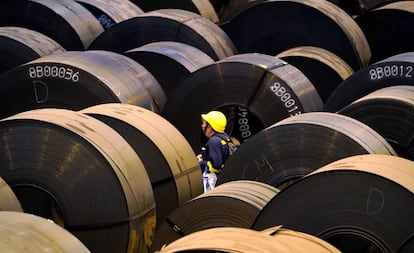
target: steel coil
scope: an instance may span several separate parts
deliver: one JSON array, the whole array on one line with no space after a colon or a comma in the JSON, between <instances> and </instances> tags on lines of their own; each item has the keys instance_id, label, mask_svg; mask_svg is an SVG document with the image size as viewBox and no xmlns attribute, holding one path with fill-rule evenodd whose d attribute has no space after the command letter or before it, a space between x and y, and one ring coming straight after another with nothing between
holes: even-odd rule
<instances>
[{"instance_id":1,"label":"steel coil","mask_svg":"<svg viewBox=\"0 0 414 253\"><path fill-rule=\"evenodd\" d=\"M85 50L97 36L104 31L98 20L84 7L75 1L57 0L3 0L0 4L0 26L16 26L31 29L41 33L49 37L54 40L67 50Z\"/></svg>"},{"instance_id":2,"label":"steel coil","mask_svg":"<svg viewBox=\"0 0 414 253\"><path fill-rule=\"evenodd\" d=\"M253 181L241 180L227 183L219 186L210 191L199 196L187 202L171 212L161 224L157 227L153 244L151 247L154 251L161 249L163 245L200 230L217 227L233 227L250 228L259 213L267 202L275 196L280 191L275 188L263 183Z\"/></svg>"},{"instance_id":3,"label":"steel coil","mask_svg":"<svg viewBox=\"0 0 414 253\"><path fill-rule=\"evenodd\" d=\"M214 108L221 110L226 114L228 121L228 126L226 131L243 143L256 133L282 119L305 112L322 110L322 101L314 86L310 82L297 68L275 57L262 54L237 54L202 68L191 74L168 100L162 115L180 130L190 143L197 153L201 147L200 115Z\"/></svg>"},{"instance_id":4,"label":"steel coil","mask_svg":"<svg viewBox=\"0 0 414 253\"><path fill-rule=\"evenodd\" d=\"M168 214L179 206L185 203L189 200L199 195L203 192L201 170L195 158L195 154L186 140L178 130L162 117L153 112L137 106L125 104L101 104L84 109L80 112L89 115L98 119L110 126L120 134L131 146L141 159L144 165L151 182L156 204L157 223L161 223Z\"/></svg>"},{"instance_id":5,"label":"steel coil","mask_svg":"<svg viewBox=\"0 0 414 253\"><path fill-rule=\"evenodd\" d=\"M311 112L284 119L258 133L241 146L226 162L223 170L218 177L217 184L240 179L247 179L265 182L281 189L322 166L332 162L349 156L361 154L380 154L397 155L392 147L382 136L366 125L350 117L334 113L316 112Z\"/></svg>"},{"instance_id":6,"label":"steel coil","mask_svg":"<svg viewBox=\"0 0 414 253\"><path fill-rule=\"evenodd\" d=\"M308 0L273 0L269 1L256 1L254 5L244 10L227 22L222 23L220 26L228 35L233 42L240 53L245 53L256 52L271 55L276 55L281 52L288 49L299 46L313 46L323 48L337 55L345 61L355 70L365 67L368 63L371 55L368 43L362 31L354 20L347 13L337 6L328 1Z\"/></svg>"},{"instance_id":7,"label":"steel coil","mask_svg":"<svg viewBox=\"0 0 414 253\"><path fill-rule=\"evenodd\" d=\"M45 56L30 62L4 74L0 78L1 85L0 94L3 106L0 110L0 116L5 117L24 111L37 108L51 107L75 110L80 110L93 105L104 103L124 103L142 106L150 110L157 111L161 110L166 100L165 94L156 79L144 67L125 56L116 53L96 50L97 51L71 51Z\"/></svg>"},{"instance_id":8,"label":"steel coil","mask_svg":"<svg viewBox=\"0 0 414 253\"><path fill-rule=\"evenodd\" d=\"M137 250L144 252L151 243L155 225L155 205L152 187L143 163L131 147L115 130L98 120L85 114L63 109L38 109L17 114L0 121L1 142L0 175L14 191L25 212L53 220L77 237L93 252L133 252Z\"/></svg>"},{"instance_id":9,"label":"steel coil","mask_svg":"<svg viewBox=\"0 0 414 253\"><path fill-rule=\"evenodd\" d=\"M128 51L123 54L136 61L150 71L160 84L163 90L165 91L167 98L180 86L184 79L188 77L192 73L200 68L214 63L213 59L205 53L197 48L180 42L170 41L162 41L150 43L145 45Z\"/></svg>"},{"instance_id":10,"label":"steel coil","mask_svg":"<svg viewBox=\"0 0 414 253\"><path fill-rule=\"evenodd\" d=\"M47 219L35 215L24 213L8 211L0 211L0 248L2 252L31 252L70 253L72 252L87 253L91 252L85 245L69 232L53 222Z\"/></svg>"},{"instance_id":11,"label":"steel coil","mask_svg":"<svg viewBox=\"0 0 414 253\"><path fill-rule=\"evenodd\" d=\"M13 27L10 26L6 27L0 27L0 74L35 59L57 52L63 52L66 50L56 42L48 37L36 31L20 27Z\"/></svg>"},{"instance_id":12,"label":"steel coil","mask_svg":"<svg viewBox=\"0 0 414 253\"><path fill-rule=\"evenodd\" d=\"M400 157L380 154L366 154L349 157L336 161L318 169L285 189L278 194L265 206L253 225L253 229L261 230L276 225L282 225L286 228L314 235L326 241L345 253L356 252L379 252L383 253L396 252L411 252L400 250L410 248L413 244L414 223L412 218L414 207L414 189L413 185L414 175L414 162Z\"/></svg>"},{"instance_id":13,"label":"steel coil","mask_svg":"<svg viewBox=\"0 0 414 253\"><path fill-rule=\"evenodd\" d=\"M336 112L360 98L376 90L390 86L401 85L413 85L414 69L414 51L393 56L381 61L374 63L363 69L357 71L341 83L338 86L332 93L324 105L324 111Z\"/></svg>"},{"instance_id":14,"label":"steel coil","mask_svg":"<svg viewBox=\"0 0 414 253\"><path fill-rule=\"evenodd\" d=\"M165 41L174 41L181 42L196 47L208 55L215 60L221 59L235 54L236 50L232 41L228 38L227 34L222 31L218 25L198 14L189 11L177 9L162 9L147 12L136 17L121 22L99 35L90 46L89 49L97 49L113 51L121 53L144 45L152 42Z\"/></svg>"},{"instance_id":15,"label":"steel coil","mask_svg":"<svg viewBox=\"0 0 414 253\"><path fill-rule=\"evenodd\" d=\"M313 84L324 103L336 87L347 78L354 73L351 67L343 60L333 53L322 48L305 46L288 49L275 56L286 61L300 70Z\"/></svg>"},{"instance_id":16,"label":"steel coil","mask_svg":"<svg viewBox=\"0 0 414 253\"><path fill-rule=\"evenodd\" d=\"M369 126L377 132L392 145L397 154L400 156L414 161L414 133L413 129L414 123L414 86L408 86L398 85L379 89L359 99L337 112L339 113L354 118Z\"/></svg>"},{"instance_id":17,"label":"steel coil","mask_svg":"<svg viewBox=\"0 0 414 253\"><path fill-rule=\"evenodd\" d=\"M132 18L144 13L144 11L130 1L128 0L113 0L109 1L101 0L75 0L89 10L96 18L102 26L105 31L110 28L114 25L127 19Z\"/></svg>"},{"instance_id":18,"label":"steel coil","mask_svg":"<svg viewBox=\"0 0 414 253\"><path fill-rule=\"evenodd\" d=\"M0 211L10 211L23 212L23 210L19 201L14 193L8 184L1 178L0 179Z\"/></svg>"}]
</instances>

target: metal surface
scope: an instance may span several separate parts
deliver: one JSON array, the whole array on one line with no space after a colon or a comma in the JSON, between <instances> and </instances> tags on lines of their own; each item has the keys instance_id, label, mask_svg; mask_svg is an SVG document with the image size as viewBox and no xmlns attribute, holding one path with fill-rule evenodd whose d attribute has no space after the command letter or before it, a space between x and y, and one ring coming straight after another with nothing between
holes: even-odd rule
<instances>
[{"instance_id":1,"label":"metal surface","mask_svg":"<svg viewBox=\"0 0 414 253\"><path fill-rule=\"evenodd\" d=\"M271 55L276 55L281 52L288 49L299 46L313 46L323 48L339 56L345 61L355 70L357 70L367 65L371 55L368 43L363 33L354 20L347 13L337 6L327 1L309 0L304 1L294 0L268 0L270 1L261 2L245 9L237 15L227 22L222 23L220 26L228 35L233 42L240 53L256 52Z\"/></svg>"},{"instance_id":2,"label":"metal surface","mask_svg":"<svg viewBox=\"0 0 414 253\"><path fill-rule=\"evenodd\" d=\"M46 35L54 40L67 50L85 50L90 44L103 30L102 26L90 12L76 1L56 0L22 0L18 1L12 0L3 0L0 4L0 24L3 26L16 26L23 27L37 31Z\"/></svg>"},{"instance_id":3,"label":"metal surface","mask_svg":"<svg viewBox=\"0 0 414 253\"><path fill-rule=\"evenodd\" d=\"M149 1L143 0L130 0L135 4L141 8L146 12L162 9L180 9L190 11L201 15L207 18L213 22L218 22L218 18L217 14L210 1L200 0L171 0L167 1L161 0L153 0Z\"/></svg>"},{"instance_id":4,"label":"metal surface","mask_svg":"<svg viewBox=\"0 0 414 253\"><path fill-rule=\"evenodd\" d=\"M282 52L275 56L294 66L300 70L310 80L317 90L323 101L326 101L334 89L344 80L354 73L351 67L339 57L331 52L322 48L307 46L302 46L289 49Z\"/></svg>"},{"instance_id":5,"label":"metal surface","mask_svg":"<svg viewBox=\"0 0 414 253\"><path fill-rule=\"evenodd\" d=\"M1 178L0 179L0 211L8 211L23 212L23 210L19 201L14 193L7 183Z\"/></svg>"},{"instance_id":6,"label":"metal surface","mask_svg":"<svg viewBox=\"0 0 414 253\"><path fill-rule=\"evenodd\" d=\"M105 31L110 28L114 25L130 18L132 18L144 13L144 11L130 1L128 0L113 0L109 1L101 0L75 0L89 10L96 18L102 26Z\"/></svg>"},{"instance_id":7,"label":"metal surface","mask_svg":"<svg viewBox=\"0 0 414 253\"><path fill-rule=\"evenodd\" d=\"M0 59L0 73L1 73L43 56L59 52L63 52L66 50L56 42L48 37L36 31L20 27L3 26L5 27L0 27L0 55L2 56Z\"/></svg>"},{"instance_id":8,"label":"metal surface","mask_svg":"<svg viewBox=\"0 0 414 253\"><path fill-rule=\"evenodd\" d=\"M197 48L180 42L170 41L161 41L147 44L137 48L128 51L123 54L136 61L150 71L160 84L165 92L167 97L172 94L185 78L198 69L214 63L214 60L208 55Z\"/></svg>"},{"instance_id":9,"label":"metal surface","mask_svg":"<svg viewBox=\"0 0 414 253\"><path fill-rule=\"evenodd\" d=\"M414 51L414 41L412 37L406 35L414 32L414 1L400 1L393 3L388 3L383 6L369 10L355 18L355 20L364 33L371 48L372 56L369 63L374 63L397 54Z\"/></svg>"},{"instance_id":10,"label":"metal surface","mask_svg":"<svg viewBox=\"0 0 414 253\"><path fill-rule=\"evenodd\" d=\"M366 125L350 117L333 113L317 112L310 112L282 120L258 133L240 147L226 162L223 170L218 178L217 184L219 185L228 181L244 179L261 181L282 189L316 169L329 163L349 156L361 154L384 154L395 155L396 153L388 142L372 129Z\"/></svg>"},{"instance_id":11,"label":"metal surface","mask_svg":"<svg viewBox=\"0 0 414 253\"><path fill-rule=\"evenodd\" d=\"M160 110L165 102L165 95L155 78L142 66L125 56L111 52L97 51L69 51L50 55L32 61L6 73L0 77L0 97L3 105L0 110L1 117L9 116L30 109L50 107L78 110L97 104L114 102L131 104L141 106L154 111Z\"/></svg>"},{"instance_id":12,"label":"metal surface","mask_svg":"<svg viewBox=\"0 0 414 253\"><path fill-rule=\"evenodd\" d=\"M118 52L122 53L129 50L139 47L152 42L165 41L174 41L181 42L196 47L208 55L215 60L221 59L235 54L236 50L232 42L228 37L226 33L221 30L219 26L206 18L198 14L189 11L177 9L161 9L144 13L137 17L126 20L116 25L99 35L90 46L89 49L100 49Z\"/></svg>"},{"instance_id":13,"label":"metal surface","mask_svg":"<svg viewBox=\"0 0 414 253\"><path fill-rule=\"evenodd\" d=\"M392 145L398 154L400 156L408 159L414 161L414 144L413 140L414 130L414 86L395 85L377 90L359 99L337 112L339 113L354 118L369 126L377 132Z\"/></svg>"},{"instance_id":14,"label":"metal surface","mask_svg":"<svg viewBox=\"0 0 414 253\"><path fill-rule=\"evenodd\" d=\"M390 86L401 85L413 85L414 69L414 52L409 52L393 56L381 61L374 63L363 69L357 71L341 83L338 86L332 93L324 105L324 111L336 112L360 98L376 90Z\"/></svg>"},{"instance_id":15,"label":"metal surface","mask_svg":"<svg viewBox=\"0 0 414 253\"><path fill-rule=\"evenodd\" d=\"M39 109L21 113L0 121L1 140L0 175L6 181L16 194L25 212L51 219L79 238L92 252L133 252L138 249L141 253L150 245L155 227L155 205L152 187L143 163L128 143L114 130L99 120L81 113L62 109Z\"/></svg>"},{"instance_id":16,"label":"metal surface","mask_svg":"<svg viewBox=\"0 0 414 253\"><path fill-rule=\"evenodd\" d=\"M348 157L334 162L322 167L280 192L265 206L253 225L254 229L262 229L272 226L281 224L286 228L314 235L328 242L345 253L356 252L378 252L382 253L395 252L403 245L412 245L414 228L412 217L412 210L414 210L413 186L414 174L414 162L400 157L380 154L367 154Z\"/></svg>"},{"instance_id":17,"label":"metal surface","mask_svg":"<svg viewBox=\"0 0 414 253\"><path fill-rule=\"evenodd\" d=\"M201 145L200 114L215 108L223 111L228 119L228 126L226 131L236 138L242 143L264 128L292 115L299 114L305 112L322 110L322 102L315 88L305 76L295 67L275 57L262 54L237 54L202 68L192 73L168 100L162 115L180 130L190 143L195 151L199 152Z\"/></svg>"},{"instance_id":18,"label":"metal surface","mask_svg":"<svg viewBox=\"0 0 414 253\"><path fill-rule=\"evenodd\" d=\"M2 211L0 214L0 248L1 252L26 252L39 253L43 252L58 253L69 253L73 252L84 253L92 252L84 246L85 245L69 232L52 221L32 214L7 211Z\"/></svg>"},{"instance_id":19,"label":"metal surface","mask_svg":"<svg viewBox=\"0 0 414 253\"><path fill-rule=\"evenodd\" d=\"M157 220L157 224L161 223L169 213L192 198L197 196L203 192L201 170L195 158L195 154L186 140L169 122L157 114L141 107L125 104L101 104L84 109L81 112L96 118L109 125L124 137L141 159L149 176L154 194L156 206Z\"/></svg>"},{"instance_id":20,"label":"metal surface","mask_svg":"<svg viewBox=\"0 0 414 253\"><path fill-rule=\"evenodd\" d=\"M153 251L159 250L162 246L187 235L198 231L216 227L233 227L250 228L255 219L266 203L276 195L280 191L275 188L263 183L253 181L241 180L227 183L222 185L187 202L171 212L156 229L155 238L151 247Z\"/></svg>"}]
</instances>

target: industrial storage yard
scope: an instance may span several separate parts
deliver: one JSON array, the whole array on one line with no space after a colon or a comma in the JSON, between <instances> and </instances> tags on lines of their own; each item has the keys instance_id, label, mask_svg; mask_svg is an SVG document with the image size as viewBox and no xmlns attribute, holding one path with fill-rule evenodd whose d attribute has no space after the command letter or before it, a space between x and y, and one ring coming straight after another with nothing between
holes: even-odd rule
<instances>
[{"instance_id":1,"label":"industrial storage yard","mask_svg":"<svg viewBox=\"0 0 414 253\"><path fill-rule=\"evenodd\" d=\"M414 35L414 1L358 0L110 0L0 0L0 252L83 252L106 253L233 252L414 253ZM227 118L226 132L241 145L226 161L213 190L204 193L202 170L196 158L206 141L200 129L201 115L213 110L221 111Z\"/></svg>"}]
</instances>

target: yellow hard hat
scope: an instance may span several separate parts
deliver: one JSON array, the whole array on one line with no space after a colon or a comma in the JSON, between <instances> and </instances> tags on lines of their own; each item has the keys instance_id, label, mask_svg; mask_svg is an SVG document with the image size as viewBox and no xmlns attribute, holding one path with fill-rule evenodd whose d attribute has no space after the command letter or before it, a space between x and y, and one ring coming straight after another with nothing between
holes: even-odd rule
<instances>
[{"instance_id":1,"label":"yellow hard hat","mask_svg":"<svg viewBox=\"0 0 414 253\"><path fill-rule=\"evenodd\" d=\"M206 114L201 114L202 119L204 119L216 132L223 133L225 129L227 122L226 116L221 112L219 111L211 111Z\"/></svg>"}]
</instances>

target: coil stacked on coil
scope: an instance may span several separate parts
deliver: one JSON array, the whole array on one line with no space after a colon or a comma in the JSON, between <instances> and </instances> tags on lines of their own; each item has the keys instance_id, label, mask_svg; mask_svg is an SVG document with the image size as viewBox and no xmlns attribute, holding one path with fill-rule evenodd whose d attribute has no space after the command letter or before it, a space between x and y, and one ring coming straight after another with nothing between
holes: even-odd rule
<instances>
[{"instance_id":1,"label":"coil stacked on coil","mask_svg":"<svg viewBox=\"0 0 414 253\"><path fill-rule=\"evenodd\" d=\"M14 191L25 212L51 219L79 238L92 252L125 252L138 250L143 253L150 244L155 227L155 204L151 184L144 166L141 160L127 142L113 129L96 119L81 113L63 109L38 109L24 112L0 121L1 142L0 175Z\"/></svg>"}]
</instances>

